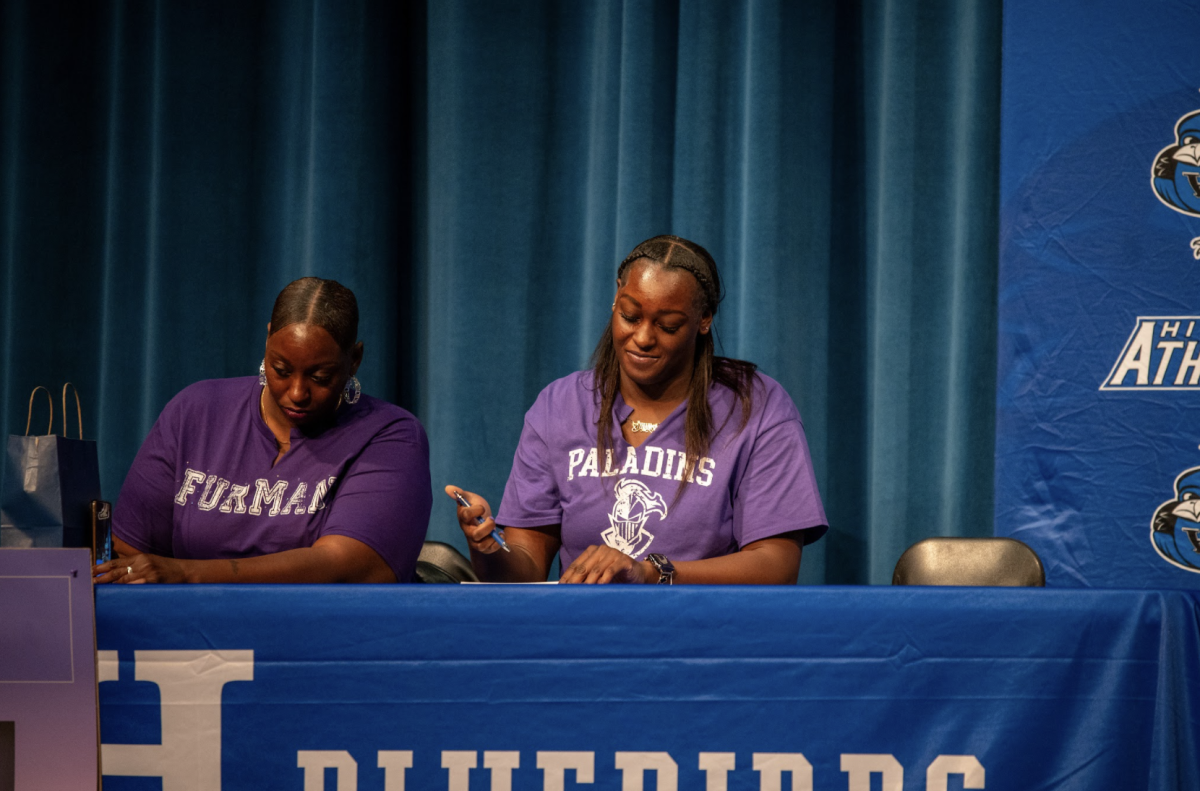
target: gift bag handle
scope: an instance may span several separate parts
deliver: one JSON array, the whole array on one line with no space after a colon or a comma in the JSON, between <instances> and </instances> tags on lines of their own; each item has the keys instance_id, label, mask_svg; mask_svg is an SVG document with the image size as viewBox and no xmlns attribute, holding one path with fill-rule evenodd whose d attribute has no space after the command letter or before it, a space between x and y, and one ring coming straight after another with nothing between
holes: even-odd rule
<instances>
[{"instance_id":1,"label":"gift bag handle","mask_svg":"<svg viewBox=\"0 0 1200 791\"><path fill-rule=\"evenodd\" d=\"M41 390L45 392L48 399L50 410L50 416L48 428L46 434L48 435L52 433L53 415L53 399L48 389L38 384L31 393L27 415L27 423L25 433L28 437L31 423L33 406L37 391Z\"/></svg>"},{"instance_id":2,"label":"gift bag handle","mask_svg":"<svg viewBox=\"0 0 1200 791\"><path fill-rule=\"evenodd\" d=\"M63 437L67 438L67 428L68 424L67 415L67 391L70 387L74 392L76 402L79 433L79 439L83 440L82 415L81 404L78 389L70 382L64 383L62 394L63 418Z\"/></svg>"}]
</instances>

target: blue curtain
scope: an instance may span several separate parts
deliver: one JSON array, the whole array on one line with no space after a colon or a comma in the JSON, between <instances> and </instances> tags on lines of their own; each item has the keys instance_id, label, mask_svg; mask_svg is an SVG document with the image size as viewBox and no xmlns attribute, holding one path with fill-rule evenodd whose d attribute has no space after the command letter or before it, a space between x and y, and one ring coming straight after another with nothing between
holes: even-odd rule
<instances>
[{"instance_id":1,"label":"blue curtain","mask_svg":"<svg viewBox=\"0 0 1200 791\"><path fill-rule=\"evenodd\" d=\"M722 353L755 361L789 390L802 412L832 527L827 539L806 550L801 582L886 583L903 548L928 535L988 535L992 527L1000 14L987 1L497 2L113 2L84 5L5 0L0 35L0 405L4 432L23 431L26 397L33 384L74 380L85 395L85 433L99 440L105 496L115 498L135 450L166 399L192 380L250 373L258 367L271 300L283 283L309 273L340 279L358 293L363 313L364 388L415 411L430 433L434 487L453 482L499 501L525 411L548 381L585 366L609 312L616 263L641 239L669 231L704 243L720 263L728 294L716 324ZM429 537L460 543L449 501L434 510Z\"/></svg>"}]
</instances>

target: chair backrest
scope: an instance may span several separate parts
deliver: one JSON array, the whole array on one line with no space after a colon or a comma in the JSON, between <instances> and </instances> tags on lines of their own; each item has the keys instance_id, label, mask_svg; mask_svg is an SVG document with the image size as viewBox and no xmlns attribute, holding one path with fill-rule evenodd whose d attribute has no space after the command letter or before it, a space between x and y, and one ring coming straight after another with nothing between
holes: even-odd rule
<instances>
[{"instance_id":1,"label":"chair backrest","mask_svg":"<svg viewBox=\"0 0 1200 791\"><path fill-rule=\"evenodd\" d=\"M982 538L954 538L936 537L919 541L904 552L897 563L893 574L893 585L1007 586L1045 586L1045 575L1041 561L1033 550L1021 541L1004 537Z\"/></svg>"},{"instance_id":2,"label":"chair backrest","mask_svg":"<svg viewBox=\"0 0 1200 791\"><path fill-rule=\"evenodd\" d=\"M453 545L436 541L424 541L416 566L416 578L418 582L433 583L446 583L477 582L478 580L469 561Z\"/></svg>"}]
</instances>

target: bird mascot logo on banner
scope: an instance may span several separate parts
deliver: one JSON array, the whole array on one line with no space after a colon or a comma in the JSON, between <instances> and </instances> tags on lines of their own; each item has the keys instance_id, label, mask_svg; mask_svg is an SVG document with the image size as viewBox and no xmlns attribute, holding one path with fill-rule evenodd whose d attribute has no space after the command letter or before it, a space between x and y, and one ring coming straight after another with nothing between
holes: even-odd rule
<instances>
[{"instance_id":1,"label":"bird mascot logo on banner","mask_svg":"<svg viewBox=\"0 0 1200 791\"><path fill-rule=\"evenodd\" d=\"M1200 466L1182 472L1175 480L1175 499L1163 503L1156 511L1151 522L1151 539L1157 552L1163 559L1180 568L1194 572L1200 572Z\"/></svg>"},{"instance_id":2,"label":"bird mascot logo on banner","mask_svg":"<svg viewBox=\"0 0 1200 791\"><path fill-rule=\"evenodd\" d=\"M1162 149L1155 158L1152 170L1152 186L1160 201L1174 210L1193 216L1200 216L1200 109L1183 116L1176 122L1174 143ZM1200 236L1191 241L1194 258L1200 259Z\"/></svg>"}]
</instances>

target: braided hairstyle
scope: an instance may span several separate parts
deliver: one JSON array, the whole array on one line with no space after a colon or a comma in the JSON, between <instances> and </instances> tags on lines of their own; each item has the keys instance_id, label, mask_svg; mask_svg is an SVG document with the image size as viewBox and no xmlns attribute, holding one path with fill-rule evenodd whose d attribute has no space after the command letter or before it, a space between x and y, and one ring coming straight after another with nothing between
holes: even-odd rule
<instances>
[{"instance_id":1,"label":"braided hairstyle","mask_svg":"<svg viewBox=\"0 0 1200 791\"><path fill-rule=\"evenodd\" d=\"M725 386L734 392L741 406L740 430L747 424L752 408L752 388L757 366L751 362L715 356L713 332L697 335L685 420L686 467L681 479L680 491L693 473L697 463L710 449L713 437L724 425L715 428L708 393L714 384ZM678 269L689 272L698 283L697 305L702 315L715 315L723 296L717 265L711 255L701 245L673 235L661 235L642 242L619 264L616 280L623 286L629 269L634 262L644 259L656 263L666 269ZM601 466L612 448L613 407L620 382L620 367L613 342L610 323L602 335L593 354L594 385L598 394L597 448Z\"/></svg>"},{"instance_id":2,"label":"braided hairstyle","mask_svg":"<svg viewBox=\"0 0 1200 791\"><path fill-rule=\"evenodd\" d=\"M296 322L320 327L329 333L343 352L349 354L356 344L359 316L357 302L353 292L336 281L312 277L303 277L287 285L277 296L270 319L270 335Z\"/></svg>"}]
</instances>

